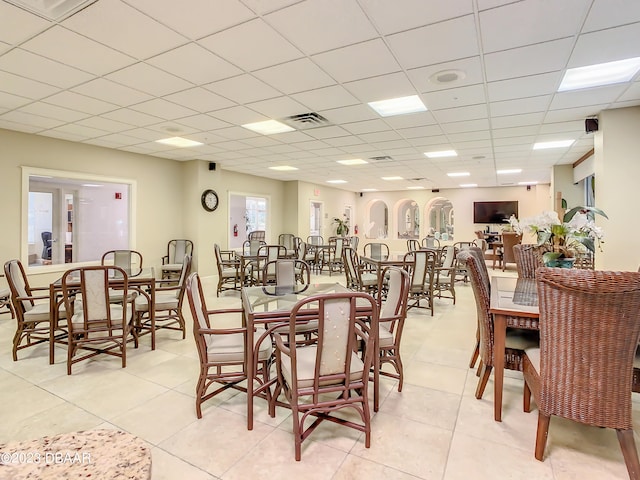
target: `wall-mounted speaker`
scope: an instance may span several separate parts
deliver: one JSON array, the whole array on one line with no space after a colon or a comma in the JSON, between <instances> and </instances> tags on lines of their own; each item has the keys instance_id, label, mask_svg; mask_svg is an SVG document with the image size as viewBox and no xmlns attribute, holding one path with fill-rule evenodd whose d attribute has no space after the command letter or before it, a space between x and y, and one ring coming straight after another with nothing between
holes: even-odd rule
<instances>
[{"instance_id":1,"label":"wall-mounted speaker","mask_svg":"<svg viewBox=\"0 0 640 480\"><path fill-rule=\"evenodd\" d=\"M361 191L360 193L360 197L363 197L363 193Z\"/></svg>"},{"instance_id":2,"label":"wall-mounted speaker","mask_svg":"<svg viewBox=\"0 0 640 480\"><path fill-rule=\"evenodd\" d=\"M530 191L531 189L531 185L527 185L526 188L527 191Z\"/></svg>"},{"instance_id":3,"label":"wall-mounted speaker","mask_svg":"<svg viewBox=\"0 0 640 480\"><path fill-rule=\"evenodd\" d=\"M586 133L590 133L598 131L598 119L596 118L587 118L585 121L585 129Z\"/></svg>"},{"instance_id":4,"label":"wall-mounted speaker","mask_svg":"<svg viewBox=\"0 0 640 480\"><path fill-rule=\"evenodd\" d=\"M208 167L209 171L215 171L216 169L216 163L214 162L209 162Z\"/></svg>"},{"instance_id":5,"label":"wall-mounted speaker","mask_svg":"<svg viewBox=\"0 0 640 480\"><path fill-rule=\"evenodd\" d=\"M437 189L432 189L431 191L434 193L437 193L441 190Z\"/></svg>"}]
</instances>

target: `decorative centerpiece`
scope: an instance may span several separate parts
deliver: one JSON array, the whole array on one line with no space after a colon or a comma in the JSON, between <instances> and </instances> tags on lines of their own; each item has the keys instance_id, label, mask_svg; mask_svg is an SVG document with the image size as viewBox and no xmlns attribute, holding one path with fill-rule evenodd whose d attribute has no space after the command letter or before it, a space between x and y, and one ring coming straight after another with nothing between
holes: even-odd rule
<instances>
[{"instance_id":1,"label":"decorative centerpiece","mask_svg":"<svg viewBox=\"0 0 640 480\"><path fill-rule=\"evenodd\" d=\"M577 253L589 252L594 253L597 245L601 251L600 245L603 238L603 233L601 228L595 225L594 219L596 214L609 218L603 211L594 207L579 206L573 208L566 212L561 222L556 212L545 211L540 215L524 219L520 221L513 215L508 222L517 233L521 234L525 231L532 233L537 236L537 246L548 250L542 256L544 264L551 267L572 268Z\"/></svg>"}]
</instances>

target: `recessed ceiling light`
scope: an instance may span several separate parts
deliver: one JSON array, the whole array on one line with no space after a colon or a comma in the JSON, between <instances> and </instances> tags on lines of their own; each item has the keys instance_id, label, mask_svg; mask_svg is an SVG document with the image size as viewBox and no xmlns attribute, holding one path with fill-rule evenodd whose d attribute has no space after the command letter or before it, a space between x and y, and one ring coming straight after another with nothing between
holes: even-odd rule
<instances>
[{"instance_id":1,"label":"recessed ceiling light","mask_svg":"<svg viewBox=\"0 0 640 480\"><path fill-rule=\"evenodd\" d=\"M98 188L104 186L100 184L82 184L83 187L87 187Z\"/></svg>"},{"instance_id":2,"label":"recessed ceiling light","mask_svg":"<svg viewBox=\"0 0 640 480\"><path fill-rule=\"evenodd\" d=\"M386 177L380 177L384 180L390 181L401 180L403 179L403 177L397 176L390 176Z\"/></svg>"},{"instance_id":3,"label":"recessed ceiling light","mask_svg":"<svg viewBox=\"0 0 640 480\"><path fill-rule=\"evenodd\" d=\"M558 141L540 142L534 144L533 149L536 150L544 149L559 148L565 148L571 146L575 140L562 140Z\"/></svg>"},{"instance_id":4,"label":"recessed ceiling light","mask_svg":"<svg viewBox=\"0 0 640 480\"><path fill-rule=\"evenodd\" d=\"M606 85L630 81L640 69L640 57L636 57L627 59L599 64L569 69L566 72L558 90L559 92Z\"/></svg>"},{"instance_id":5,"label":"recessed ceiling light","mask_svg":"<svg viewBox=\"0 0 640 480\"><path fill-rule=\"evenodd\" d=\"M180 148L193 147L203 145L203 143L188 139L180 137L171 137L163 139L155 141L158 143L174 146Z\"/></svg>"},{"instance_id":6,"label":"recessed ceiling light","mask_svg":"<svg viewBox=\"0 0 640 480\"><path fill-rule=\"evenodd\" d=\"M470 183L468 184L460 184L460 187L465 188L469 188L476 187L479 185L475 183Z\"/></svg>"},{"instance_id":7,"label":"recessed ceiling light","mask_svg":"<svg viewBox=\"0 0 640 480\"><path fill-rule=\"evenodd\" d=\"M458 153L454 150L443 150L445 151L440 151L424 152L424 155L429 158L435 158L452 157L456 157Z\"/></svg>"},{"instance_id":8,"label":"recessed ceiling light","mask_svg":"<svg viewBox=\"0 0 640 480\"><path fill-rule=\"evenodd\" d=\"M406 188L409 190L420 190L426 188L422 186L410 186Z\"/></svg>"},{"instance_id":9,"label":"recessed ceiling light","mask_svg":"<svg viewBox=\"0 0 640 480\"><path fill-rule=\"evenodd\" d=\"M294 171L299 169L296 167L284 165L283 166L279 166L267 167L270 169L280 171Z\"/></svg>"},{"instance_id":10,"label":"recessed ceiling light","mask_svg":"<svg viewBox=\"0 0 640 480\"><path fill-rule=\"evenodd\" d=\"M373 188L365 188L360 191L365 192L373 192L377 191L377 189Z\"/></svg>"},{"instance_id":11,"label":"recessed ceiling light","mask_svg":"<svg viewBox=\"0 0 640 480\"><path fill-rule=\"evenodd\" d=\"M518 182L518 185L535 185L539 182L535 181L525 181L521 182Z\"/></svg>"},{"instance_id":12,"label":"recessed ceiling light","mask_svg":"<svg viewBox=\"0 0 640 480\"><path fill-rule=\"evenodd\" d=\"M349 159L345 160L339 160L336 162L345 165L359 165L366 164L370 163L365 160L361 159Z\"/></svg>"},{"instance_id":13,"label":"recessed ceiling light","mask_svg":"<svg viewBox=\"0 0 640 480\"><path fill-rule=\"evenodd\" d=\"M283 123L279 122L275 120L269 120L265 121L246 124L241 126L260 134L267 135L287 132L294 131L295 129Z\"/></svg>"},{"instance_id":14,"label":"recessed ceiling light","mask_svg":"<svg viewBox=\"0 0 640 480\"><path fill-rule=\"evenodd\" d=\"M327 183L336 184L343 184L348 182L344 180L343 180L328 180Z\"/></svg>"},{"instance_id":15,"label":"recessed ceiling light","mask_svg":"<svg viewBox=\"0 0 640 480\"><path fill-rule=\"evenodd\" d=\"M423 103L417 95L403 97L367 103L379 114L384 117L396 115L412 113L426 111L427 109Z\"/></svg>"},{"instance_id":16,"label":"recessed ceiling light","mask_svg":"<svg viewBox=\"0 0 640 480\"><path fill-rule=\"evenodd\" d=\"M450 172L452 173L447 173L447 176L452 177L461 177L470 176L470 173L468 172Z\"/></svg>"},{"instance_id":17,"label":"recessed ceiling light","mask_svg":"<svg viewBox=\"0 0 640 480\"><path fill-rule=\"evenodd\" d=\"M514 174L521 173L522 171L522 169L504 169L502 170L497 170L496 173L500 175L507 174Z\"/></svg>"}]
</instances>

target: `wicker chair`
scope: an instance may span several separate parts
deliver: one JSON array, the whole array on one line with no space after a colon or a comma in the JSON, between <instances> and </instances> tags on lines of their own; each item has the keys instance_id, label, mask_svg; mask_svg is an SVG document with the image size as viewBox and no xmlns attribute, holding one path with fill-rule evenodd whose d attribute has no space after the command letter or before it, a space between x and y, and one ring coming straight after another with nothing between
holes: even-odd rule
<instances>
[{"instance_id":1,"label":"wicker chair","mask_svg":"<svg viewBox=\"0 0 640 480\"><path fill-rule=\"evenodd\" d=\"M452 298L454 306L456 302L455 283L457 270L456 249L454 246L449 245L442 248L442 264L434 269L433 287L435 296L439 298ZM467 274L465 268L465 276Z\"/></svg>"},{"instance_id":2,"label":"wicker chair","mask_svg":"<svg viewBox=\"0 0 640 480\"><path fill-rule=\"evenodd\" d=\"M387 244L378 242L372 242L364 245L363 256L371 258L376 258L376 259L390 256L389 255L389 248Z\"/></svg>"},{"instance_id":3,"label":"wicker chair","mask_svg":"<svg viewBox=\"0 0 640 480\"><path fill-rule=\"evenodd\" d=\"M540 314L540 348L527 349L523 361L525 382L524 395L524 409L529 412L531 392L538 406L538 422L535 452L535 459L543 460L551 414L589 425L616 429L630 479L640 480L640 465L634 439L631 394L634 357L640 336L640 323L637 318L640 307L640 275L636 272L617 272L548 268L542 268L537 271L537 280Z\"/></svg>"},{"instance_id":4,"label":"wicker chair","mask_svg":"<svg viewBox=\"0 0 640 480\"><path fill-rule=\"evenodd\" d=\"M513 246L521 242L521 236L513 232L503 232L502 237L503 248L502 249L502 256L501 260L503 272L506 268L507 263L516 263L514 254L513 250Z\"/></svg>"},{"instance_id":5,"label":"wicker chair","mask_svg":"<svg viewBox=\"0 0 640 480\"><path fill-rule=\"evenodd\" d=\"M421 244L423 248L440 248L440 241L433 236L426 236L421 240Z\"/></svg>"},{"instance_id":6,"label":"wicker chair","mask_svg":"<svg viewBox=\"0 0 640 480\"><path fill-rule=\"evenodd\" d=\"M407 251L413 251L421 249L421 245L419 241L415 239L410 239L408 240L407 241Z\"/></svg>"},{"instance_id":7,"label":"wicker chair","mask_svg":"<svg viewBox=\"0 0 640 480\"><path fill-rule=\"evenodd\" d=\"M414 301L408 307L409 309L414 307L421 308L429 308L433 317L434 311L433 301L434 293L434 272L436 268L437 254L434 250L420 250L413 252L408 252L404 258L404 269L408 271L410 275L410 281L409 298ZM419 304L422 299L427 300L427 306L423 307Z\"/></svg>"},{"instance_id":8,"label":"wicker chair","mask_svg":"<svg viewBox=\"0 0 640 480\"><path fill-rule=\"evenodd\" d=\"M162 275L162 279L174 278L178 278L182 269L182 260L185 255L193 255L194 244L191 240L183 239L176 239L168 241L167 254L162 259L162 264L161 269Z\"/></svg>"},{"instance_id":9,"label":"wicker chair","mask_svg":"<svg viewBox=\"0 0 640 480\"><path fill-rule=\"evenodd\" d=\"M219 245L214 243L214 249L218 273L218 282L216 292L217 297L223 290L238 290L241 286L240 262L236 257L234 252L230 250L221 250Z\"/></svg>"},{"instance_id":10,"label":"wicker chair","mask_svg":"<svg viewBox=\"0 0 640 480\"><path fill-rule=\"evenodd\" d=\"M272 260L264 264L262 276L263 280L263 285L269 284L269 272L273 272L276 286L293 286L299 283L306 285L310 284L310 268L308 264L302 260L285 258L281 259Z\"/></svg>"},{"instance_id":11,"label":"wicker chair","mask_svg":"<svg viewBox=\"0 0 640 480\"><path fill-rule=\"evenodd\" d=\"M490 280L484 257L484 252L482 248L473 246L467 249L467 251L476 257L478 267L481 278L486 287L488 292L490 292ZM480 343L480 328L478 323L476 334L476 342L469 365L469 368L474 368L479 357ZM457 261L462 266L462 262L458 254ZM479 368L477 373L479 376L480 370Z\"/></svg>"},{"instance_id":12,"label":"wicker chair","mask_svg":"<svg viewBox=\"0 0 640 480\"><path fill-rule=\"evenodd\" d=\"M481 365L480 376L475 394L477 399L482 398L487 383L493 366L493 337L493 316L489 313L490 303L489 284L483 280L480 263L475 254L468 250L458 253L459 260L467 266L476 302L480 337L479 354ZM505 344L505 368L515 370L522 371L522 360L525 348L538 346L538 340L529 332L521 332L515 329L508 329Z\"/></svg>"},{"instance_id":13,"label":"wicker chair","mask_svg":"<svg viewBox=\"0 0 640 480\"><path fill-rule=\"evenodd\" d=\"M322 250L322 254L320 260L320 273L323 273L324 267L328 268L330 276L335 272L342 273L344 267L343 260L343 252L346 241L344 237L331 237L329 240L329 247Z\"/></svg>"},{"instance_id":14,"label":"wicker chair","mask_svg":"<svg viewBox=\"0 0 640 480\"><path fill-rule=\"evenodd\" d=\"M518 244L513 246L513 252L519 277L524 278L535 278L535 272L537 268L544 266L542 259L542 255L544 252L544 248L531 244Z\"/></svg>"},{"instance_id":15,"label":"wicker chair","mask_svg":"<svg viewBox=\"0 0 640 480\"><path fill-rule=\"evenodd\" d=\"M354 249L350 247L345 247L343 251L343 262L345 266L346 282L347 288L357 291L375 292L378 284L378 274L365 271L361 263L360 263L358 255Z\"/></svg>"}]
</instances>

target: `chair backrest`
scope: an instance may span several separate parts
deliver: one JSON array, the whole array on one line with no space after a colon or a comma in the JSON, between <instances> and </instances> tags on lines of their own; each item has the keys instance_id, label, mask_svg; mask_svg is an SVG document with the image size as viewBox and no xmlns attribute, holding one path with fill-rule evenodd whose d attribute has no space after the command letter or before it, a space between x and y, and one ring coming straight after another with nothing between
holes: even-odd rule
<instances>
[{"instance_id":1,"label":"chair backrest","mask_svg":"<svg viewBox=\"0 0 640 480\"><path fill-rule=\"evenodd\" d=\"M503 265L507 263L515 263L515 257L513 251L513 246L520 243L521 239L520 235L513 232L503 232L502 236L503 250Z\"/></svg>"},{"instance_id":2,"label":"chair backrest","mask_svg":"<svg viewBox=\"0 0 640 480\"><path fill-rule=\"evenodd\" d=\"M637 315L640 310L640 274L636 272L621 272L550 268L543 267L536 271L540 314L540 381L539 410L548 415L557 415L584 423L623 430L632 428L631 407L631 392L634 358L640 335L640 322Z\"/></svg>"},{"instance_id":3,"label":"chair backrest","mask_svg":"<svg viewBox=\"0 0 640 480\"><path fill-rule=\"evenodd\" d=\"M30 311L33 307L34 303L32 299L18 300L17 299L22 297L30 297L32 293L27 277L22 264L19 260L15 259L6 262L4 266L5 275L11 294L12 303L17 314L21 317L24 312Z\"/></svg>"},{"instance_id":4,"label":"chair backrest","mask_svg":"<svg viewBox=\"0 0 640 480\"><path fill-rule=\"evenodd\" d=\"M410 291L414 293L418 292L422 292L426 289L430 290L433 284L433 275L434 269L437 263L437 253L433 250L419 250L406 253L404 259L404 269L410 272Z\"/></svg>"},{"instance_id":5,"label":"chair backrest","mask_svg":"<svg viewBox=\"0 0 640 480\"><path fill-rule=\"evenodd\" d=\"M379 322L392 322L387 326L389 330L396 333L396 340L401 333L401 325L406 318L407 310L410 279L408 272L400 267L390 266L385 268L379 278L378 292ZM386 298L383 302L383 285L387 278L387 291ZM396 324L400 321L400 325Z\"/></svg>"},{"instance_id":6,"label":"chair backrest","mask_svg":"<svg viewBox=\"0 0 640 480\"><path fill-rule=\"evenodd\" d=\"M389 248L387 244L383 243L375 242L371 242L364 245L364 251L363 255L370 258L379 258L388 257L389 253Z\"/></svg>"},{"instance_id":7,"label":"chair backrest","mask_svg":"<svg viewBox=\"0 0 640 480\"><path fill-rule=\"evenodd\" d=\"M458 253L458 259L466 268L474 294L477 312L479 336L479 356L485 366L493 366L493 322L491 314L489 313L490 303L490 283L483 278L481 263L476 253L469 250L465 250Z\"/></svg>"},{"instance_id":8,"label":"chair backrest","mask_svg":"<svg viewBox=\"0 0 640 480\"><path fill-rule=\"evenodd\" d=\"M270 281L275 279L275 260L286 257L286 249L281 245L262 245L258 251L258 256L261 257L261 268L266 267L264 271L268 274L263 279L263 281Z\"/></svg>"},{"instance_id":9,"label":"chair backrest","mask_svg":"<svg viewBox=\"0 0 640 480\"><path fill-rule=\"evenodd\" d=\"M339 384L342 397L348 398L350 385L358 384L367 389L369 374L373 361L375 338L370 332L377 332L379 315L376 301L368 294L361 292L342 292L316 295L300 300L291 310L289 325L289 338L296 338L296 321L303 321L306 325L309 320L309 305L313 303L313 311L317 312L318 332L316 347L314 355L305 360L305 372L313 372L312 382L299 382L296 366L301 364L297 360L297 349L307 346L297 346L297 342L290 342L291 386L295 399L301 391L308 395L313 395L313 401L318 402L317 394L325 387L329 391L336 392ZM352 358L361 342L364 344L364 369L360 372L351 372ZM361 309L366 305L372 307L369 325L365 323L355 308Z\"/></svg>"},{"instance_id":10,"label":"chair backrest","mask_svg":"<svg viewBox=\"0 0 640 480\"><path fill-rule=\"evenodd\" d=\"M459 242L455 242L453 245L458 251L466 249L475 244L474 243L473 241L461 241Z\"/></svg>"},{"instance_id":11,"label":"chair backrest","mask_svg":"<svg viewBox=\"0 0 640 480\"><path fill-rule=\"evenodd\" d=\"M182 259L186 254L192 255L193 249L193 243L191 240L183 239L174 239L169 241L168 246L168 264L176 264L181 263Z\"/></svg>"},{"instance_id":12,"label":"chair backrest","mask_svg":"<svg viewBox=\"0 0 640 480\"><path fill-rule=\"evenodd\" d=\"M357 250L359 243L359 237L355 236L351 236L350 238L349 236L349 246L355 250L357 251Z\"/></svg>"},{"instance_id":13,"label":"chair backrest","mask_svg":"<svg viewBox=\"0 0 640 480\"><path fill-rule=\"evenodd\" d=\"M292 234L280 234L278 240L278 244L283 246L288 250L293 250L294 248L294 240L295 236Z\"/></svg>"},{"instance_id":14,"label":"chair backrest","mask_svg":"<svg viewBox=\"0 0 640 480\"><path fill-rule=\"evenodd\" d=\"M514 259L516 264L518 276L524 278L535 278L535 272L537 268L544 266L542 259L542 255L544 252L541 248L533 244L517 244L513 246Z\"/></svg>"},{"instance_id":15,"label":"chair backrest","mask_svg":"<svg viewBox=\"0 0 640 480\"><path fill-rule=\"evenodd\" d=\"M266 232L263 230L256 230L248 233L248 240L260 240L265 241Z\"/></svg>"},{"instance_id":16,"label":"chair backrest","mask_svg":"<svg viewBox=\"0 0 640 480\"><path fill-rule=\"evenodd\" d=\"M222 274L223 266L223 261L220 247L216 242L214 245L214 249L216 260L217 268L220 275Z\"/></svg>"},{"instance_id":17,"label":"chair backrest","mask_svg":"<svg viewBox=\"0 0 640 480\"><path fill-rule=\"evenodd\" d=\"M441 268L453 268L456 256L456 250L454 246L450 245L443 247L442 255Z\"/></svg>"},{"instance_id":18,"label":"chair backrest","mask_svg":"<svg viewBox=\"0 0 640 480\"><path fill-rule=\"evenodd\" d=\"M190 273L191 269L192 258L191 255L185 255L182 262L182 266L178 283L179 288L176 293L176 296L179 300L180 309L183 300L184 294L186 287L186 280Z\"/></svg>"},{"instance_id":19,"label":"chair backrest","mask_svg":"<svg viewBox=\"0 0 640 480\"><path fill-rule=\"evenodd\" d=\"M273 272L271 277L275 277L275 284L278 286L294 286L296 283L296 278L295 265L296 259L277 259L266 262L263 267L262 279L265 286L271 278L269 272Z\"/></svg>"},{"instance_id":20,"label":"chair backrest","mask_svg":"<svg viewBox=\"0 0 640 480\"><path fill-rule=\"evenodd\" d=\"M297 249L297 253L296 258L303 261L306 261L307 249L307 243L301 240L298 242Z\"/></svg>"},{"instance_id":21,"label":"chair backrest","mask_svg":"<svg viewBox=\"0 0 640 480\"><path fill-rule=\"evenodd\" d=\"M486 285L489 292L490 292L490 279L484 256L483 250L478 247L473 246L465 250L475 256L477 261L477 264L482 280ZM457 260L458 264L464 266L464 262L461 261L459 251L457 255Z\"/></svg>"},{"instance_id":22,"label":"chair backrest","mask_svg":"<svg viewBox=\"0 0 640 480\"><path fill-rule=\"evenodd\" d=\"M361 283L360 276L358 271L359 259L356 250L352 247L345 247L343 251L343 262L345 266L346 286L351 289L361 290Z\"/></svg>"},{"instance_id":23,"label":"chair backrest","mask_svg":"<svg viewBox=\"0 0 640 480\"><path fill-rule=\"evenodd\" d=\"M316 235L311 235L307 237L307 243L314 246L320 245L324 245L324 240L322 236Z\"/></svg>"},{"instance_id":24,"label":"chair backrest","mask_svg":"<svg viewBox=\"0 0 640 480\"><path fill-rule=\"evenodd\" d=\"M253 239L251 240L246 240L243 244L243 253L254 256L258 254L260 247L267 244L263 240Z\"/></svg>"},{"instance_id":25,"label":"chair backrest","mask_svg":"<svg viewBox=\"0 0 640 480\"><path fill-rule=\"evenodd\" d=\"M415 239L410 239L408 240L407 241L407 251L413 251L421 249L421 245L419 241Z\"/></svg>"},{"instance_id":26,"label":"chair backrest","mask_svg":"<svg viewBox=\"0 0 640 480\"><path fill-rule=\"evenodd\" d=\"M437 239L433 236L427 236L422 239L421 244L422 242L422 247L427 248L440 248L440 243L438 239Z\"/></svg>"},{"instance_id":27,"label":"chair backrest","mask_svg":"<svg viewBox=\"0 0 640 480\"><path fill-rule=\"evenodd\" d=\"M119 249L121 250L111 250L104 253L101 259L101 265L114 265L119 267L126 271L130 275L135 275L140 273L142 269L143 257L140 252L133 250Z\"/></svg>"},{"instance_id":28,"label":"chair backrest","mask_svg":"<svg viewBox=\"0 0 640 480\"><path fill-rule=\"evenodd\" d=\"M483 238L478 238L473 241L473 245L481 249L483 252L487 250L488 249L488 245L486 240Z\"/></svg>"},{"instance_id":29,"label":"chair backrest","mask_svg":"<svg viewBox=\"0 0 640 480\"><path fill-rule=\"evenodd\" d=\"M332 254L335 259L342 259L342 253L345 246L345 239L342 237L336 237L332 239L332 243L333 249Z\"/></svg>"},{"instance_id":30,"label":"chair backrest","mask_svg":"<svg viewBox=\"0 0 640 480\"><path fill-rule=\"evenodd\" d=\"M52 248L52 232L48 231L41 232L41 236L43 244L42 259L51 260Z\"/></svg>"},{"instance_id":31,"label":"chair backrest","mask_svg":"<svg viewBox=\"0 0 640 480\"><path fill-rule=\"evenodd\" d=\"M117 289L126 300L128 292L128 275L126 271L118 266L101 265L97 266L79 267L66 271L62 278L62 292L67 318L72 320L67 323L71 334L85 333L85 341L93 331L94 335L104 334L115 335L127 322L127 308L123 306L112 306L110 302L110 283L117 279ZM76 320L79 307L82 311L82 323ZM78 293L83 300L79 302L74 301Z\"/></svg>"}]
</instances>

